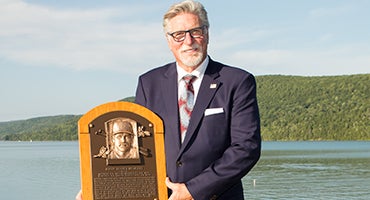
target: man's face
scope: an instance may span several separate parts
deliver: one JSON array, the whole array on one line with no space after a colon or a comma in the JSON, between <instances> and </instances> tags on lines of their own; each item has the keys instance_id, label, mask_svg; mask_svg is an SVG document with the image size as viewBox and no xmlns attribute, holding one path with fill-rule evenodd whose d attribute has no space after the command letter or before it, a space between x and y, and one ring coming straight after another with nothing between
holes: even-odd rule
<instances>
[{"instance_id":1,"label":"man's face","mask_svg":"<svg viewBox=\"0 0 370 200\"><path fill-rule=\"evenodd\" d=\"M170 35L167 35L167 39L170 50L171 50L180 66L185 69L194 69L198 67L207 55L208 35L208 31L205 31L204 37L195 38L191 37L190 33L186 33L185 40L180 42L176 42ZM200 23L198 16L188 13L184 13L176 16L169 21L167 31L171 33L178 31L184 31L193 29L203 26Z\"/></svg>"},{"instance_id":2,"label":"man's face","mask_svg":"<svg viewBox=\"0 0 370 200\"><path fill-rule=\"evenodd\" d=\"M113 136L112 140L114 144L114 148L116 151L123 152L127 152L131 149L133 141L133 136L131 134L125 133L118 133Z\"/></svg>"}]
</instances>

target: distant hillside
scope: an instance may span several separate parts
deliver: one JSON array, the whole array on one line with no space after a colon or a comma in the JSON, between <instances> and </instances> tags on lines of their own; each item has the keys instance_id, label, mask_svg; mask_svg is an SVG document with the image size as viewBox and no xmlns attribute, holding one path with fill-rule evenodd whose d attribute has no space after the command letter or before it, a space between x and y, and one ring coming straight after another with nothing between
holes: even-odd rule
<instances>
[{"instance_id":1,"label":"distant hillside","mask_svg":"<svg viewBox=\"0 0 370 200\"><path fill-rule=\"evenodd\" d=\"M36 140L40 141L47 140L77 140L77 122L82 115L61 115L59 116L39 117L26 120L15 121L7 122L0 122L0 140Z\"/></svg>"},{"instance_id":2,"label":"distant hillside","mask_svg":"<svg viewBox=\"0 0 370 200\"><path fill-rule=\"evenodd\" d=\"M264 140L370 140L370 74L365 74L361 75L335 76L311 77L289 76L261 76L257 77L258 95L262 125L262 132Z\"/></svg>"},{"instance_id":3,"label":"distant hillside","mask_svg":"<svg viewBox=\"0 0 370 200\"><path fill-rule=\"evenodd\" d=\"M265 141L278 140L370 140L370 74L364 74L360 75L336 76L309 77L274 75L266 76L257 76L257 91L260 110L262 130L262 136ZM82 115L64 115L62 116L43 117L10 122L0 122L0 140L77 140L77 122ZM120 101L134 101L134 97L128 97Z\"/></svg>"}]
</instances>

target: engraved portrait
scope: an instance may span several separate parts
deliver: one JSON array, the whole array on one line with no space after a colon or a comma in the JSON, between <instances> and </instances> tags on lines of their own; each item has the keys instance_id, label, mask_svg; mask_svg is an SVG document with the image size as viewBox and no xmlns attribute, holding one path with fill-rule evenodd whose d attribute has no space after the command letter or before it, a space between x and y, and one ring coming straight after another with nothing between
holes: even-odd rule
<instances>
[{"instance_id":1,"label":"engraved portrait","mask_svg":"<svg viewBox=\"0 0 370 200\"><path fill-rule=\"evenodd\" d=\"M108 155L108 159L138 159L139 157L138 139L137 130L137 122L127 118L115 118L105 122L105 131L107 134L106 141L109 154Z\"/></svg>"}]
</instances>

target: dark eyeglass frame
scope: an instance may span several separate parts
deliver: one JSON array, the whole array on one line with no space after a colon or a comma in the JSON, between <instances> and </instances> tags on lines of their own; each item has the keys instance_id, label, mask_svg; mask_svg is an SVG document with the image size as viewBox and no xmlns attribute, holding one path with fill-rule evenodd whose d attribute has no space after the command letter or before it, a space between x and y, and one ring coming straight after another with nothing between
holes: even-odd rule
<instances>
[{"instance_id":1,"label":"dark eyeglass frame","mask_svg":"<svg viewBox=\"0 0 370 200\"><path fill-rule=\"evenodd\" d=\"M186 33L189 33L192 38L199 38L203 37L206 32L206 30L207 26L205 25L191 29L182 31L177 31L170 33L166 33L174 39L174 41L179 42L181 42L185 40L186 38ZM201 33L202 34L198 36L198 35L195 36L193 35L195 31L200 31ZM183 37L179 38L179 39L174 36L177 34L184 34Z\"/></svg>"}]
</instances>

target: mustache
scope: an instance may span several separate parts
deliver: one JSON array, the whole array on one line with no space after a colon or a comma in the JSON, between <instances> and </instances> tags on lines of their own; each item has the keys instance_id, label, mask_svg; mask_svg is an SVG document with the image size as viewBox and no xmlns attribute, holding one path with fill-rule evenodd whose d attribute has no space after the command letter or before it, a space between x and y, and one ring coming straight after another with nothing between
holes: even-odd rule
<instances>
[{"instance_id":1,"label":"mustache","mask_svg":"<svg viewBox=\"0 0 370 200\"><path fill-rule=\"evenodd\" d=\"M183 52L186 51L191 50L200 49L201 46L198 44L195 43L190 46L184 47L179 50Z\"/></svg>"}]
</instances>

